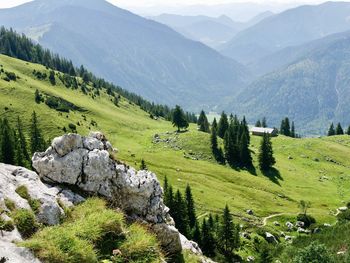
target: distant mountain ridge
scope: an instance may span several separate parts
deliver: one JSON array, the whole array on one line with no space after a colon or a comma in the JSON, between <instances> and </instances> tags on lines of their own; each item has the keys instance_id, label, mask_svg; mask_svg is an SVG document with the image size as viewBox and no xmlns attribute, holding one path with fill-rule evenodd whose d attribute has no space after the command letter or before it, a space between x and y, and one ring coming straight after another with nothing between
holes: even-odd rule
<instances>
[{"instance_id":1,"label":"distant mountain ridge","mask_svg":"<svg viewBox=\"0 0 350 263\"><path fill-rule=\"evenodd\" d=\"M249 80L249 74L245 67L200 43L185 38L165 25L146 19L114 6L102 0L76 0L72 1L64 0L38 0L10 9L0 10L0 24L24 32L44 46L70 59L77 65L83 64L98 75L156 102L166 103L170 105L179 104L193 110L212 107L216 105L228 94L237 93Z\"/></svg>"},{"instance_id":2,"label":"distant mountain ridge","mask_svg":"<svg viewBox=\"0 0 350 263\"><path fill-rule=\"evenodd\" d=\"M223 45L220 49L223 54L235 59L245 64L253 63L262 58L289 46L299 45L324 37L328 35L345 31L350 29L350 3L346 2L328 2L318 5L308 5L297 7L269 17L263 20L259 23L245 30L240 32L228 43Z\"/></svg>"}]
</instances>

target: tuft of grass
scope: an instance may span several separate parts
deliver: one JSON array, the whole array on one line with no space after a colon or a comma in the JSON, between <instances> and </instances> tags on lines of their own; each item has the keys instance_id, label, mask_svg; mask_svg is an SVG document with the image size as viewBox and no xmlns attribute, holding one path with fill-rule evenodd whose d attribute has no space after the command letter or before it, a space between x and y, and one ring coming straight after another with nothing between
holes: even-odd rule
<instances>
[{"instance_id":1,"label":"tuft of grass","mask_svg":"<svg viewBox=\"0 0 350 263\"><path fill-rule=\"evenodd\" d=\"M15 191L21 198L28 200L32 199L31 198L28 191L27 187L24 185L17 187Z\"/></svg>"},{"instance_id":2,"label":"tuft of grass","mask_svg":"<svg viewBox=\"0 0 350 263\"><path fill-rule=\"evenodd\" d=\"M11 211L14 211L16 209L16 205L15 204L11 199L5 198L4 201L5 205L7 208L8 209Z\"/></svg>"},{"instance_id":3,"label":"tuft of grass","mask_svg":"<svg viewBox=\"0 0 350 263\"><path fill-rule=\"evenodd\" d=\"M23 209L20 209L13 211L11 215L18 230L21 234L23 238L28 238L34 234L37 230L39 226L37 222L34 214L31 210Z\"/></svg>"},{"instance_id":4,"label":"tuft of grass","mask_svg":"<svg viewBox=\"0 0 350 263\"><path fill-rule=\"evenodd\" d=\"M9 220L4 220L1 216L0 219L0 228L1 234L3 230L4 231L10 232L14 230L14 225L13 221Z\"/></svg>"}]
</instances>

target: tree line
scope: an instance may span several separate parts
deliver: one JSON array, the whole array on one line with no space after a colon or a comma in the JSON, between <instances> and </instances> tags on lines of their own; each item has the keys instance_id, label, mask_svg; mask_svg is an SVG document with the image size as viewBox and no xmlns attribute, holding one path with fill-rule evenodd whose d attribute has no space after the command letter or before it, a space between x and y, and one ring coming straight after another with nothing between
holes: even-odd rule
<instances>
[{"instance_id":1,"label":"tree line","mask_svg":"<svg viewBox=\"0 0 350 263\"><path fill-rule=\"evenodd\" d=\"M12 125L6 117L0 120L0 162L13 165L21 166L29 168L31 167L31 156L36 152L46 151L47 145L45 140L39 127L38 119L36 114L37 113L33 112L30 125L29 134L25 134L23 124L20 118L21 117L17 117L16 122ZM27 137L30 137L28 142Z\"/></svg>"},{"instance_id":2,"label":"tree line","mask_svg":"<svg viewBox=\"0 0 350 263\"><path fill-rule=\"evenodd\" d=\"M21 35L10 29L9 30L4 27L0 27L0 53L9 56L33 63L41 64L53 70L59 71L65 74L62 79L69 84L71 78L67 77L81 77L83 81L83 84L91 83L95 90L95 94L99 94L99 89L105 89L109 95L113 95L115 92L137 105L143 110L157 117L162 117L168 120L171 120L172 112L173 111L169 106L153 103L134 93L128 91L101 78L99 78L87 70L86 70L84 66L76 67L73 65L72 61L61 57L44 48L40 44L35 44L23 34ZM192 123L196 123L197 119L193 113L186 112L185 115L188 122ZM51 83L55 83L54 81L52 71L49 77ZM82 90L85 90L86 85L82 85Z\"/></svg>"},{"instance_id":3,"label":"tree line","mask_svg":"<svg viewBox=\"0 0 350 263\"><path fill-rule=\"evenodd\" d=\"M336 127L335 127L333 123L331 123L331 124L328 131L327 136L343 135L345 134L350 135L350 125L348 128L346 131L346 133L342 127L341 123L338 123Z\"/></svg>"},{"instance_id":4,"label":"tree line","mask_svg":"<svg viewBox=\"0 0 350 263\"><path fill-rule=\"evenodd\" d=\"M232 262L238 257L235 253L240 246L240 225L233 222L233 218L227 205L225 207L221 215L214 215L210 214L200 222L198 221L196 211L195 202L193 198L191 187L188 184L183 195L178 189L175 193L173 188L165 176L163 189L164 191L164 204L170 208L170 214L174 220L176 228L188 238L197 242L205 255L212 258L224 258L226 262Z\"/></svg>"}]
</instances>

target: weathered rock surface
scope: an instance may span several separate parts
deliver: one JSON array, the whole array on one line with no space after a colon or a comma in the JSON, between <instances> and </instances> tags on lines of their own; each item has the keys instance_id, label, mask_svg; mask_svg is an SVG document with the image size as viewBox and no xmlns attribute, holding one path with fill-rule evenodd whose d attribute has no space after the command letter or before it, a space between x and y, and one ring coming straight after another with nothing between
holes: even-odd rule
<instances>
[{"instance_id":1,"label":"weathered rock surface","mask_svg":"<svg viewBox=\"0 0 350 263\"><path fill-rule=\"evenodd\" d=\"M38 222L47 225L53 225L58 224L60 219L65 214L61 206L60 208L59 201L67 207L68 207L83 201L85 199L69 190L62 191L62 189L44 184L36 173L20 167L11 166L11 165L0 164L0 208L4 211L0 216L7 220L12 220L4 213L9 212L9 208L5 204L5 200L11 200L17 208L21 208L31 210L28 200L24 199L16 193L16 189L21 186L25 186L27 189L31 199L39 201L41 205L36 215ZM12 242L21 241L22 239L20 233L15 229L10 232L3 231L3 235L0 239L0 256L5 258L9 263L37 263L41 261L35 259L32 253L27 249L18 247Z\"/></svg>"},{"instance_id":2,"label":"weathered rock surface","mask_svg":"<svg viewBox=\"0 0 350 263\"><path fill-rule=\"evenodd\" d=\"M85 137L75 134L69 134L54 139L51 146L44 153L36 153L32 159L34 169L37 171L41 179L51 184L77 187L84 192L94 194L98 194L110 200L118 207L123 209L131 218L146 221L152 225L162 245L169 253L173 253L181 251L181 242L179 233L173 225L173 221L169 214L168 208L164 205L162 197L163 191L155 174L148 171L138 171L123 164L119 164L114 161L111 154L114 150L103 134L97 132Z\"/></svg>"}]
</instances>

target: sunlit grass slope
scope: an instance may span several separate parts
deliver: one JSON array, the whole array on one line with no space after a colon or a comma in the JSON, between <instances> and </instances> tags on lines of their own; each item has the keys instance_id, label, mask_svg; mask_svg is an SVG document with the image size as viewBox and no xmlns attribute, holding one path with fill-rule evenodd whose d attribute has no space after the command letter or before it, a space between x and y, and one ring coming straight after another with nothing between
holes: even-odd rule
<instances>
[{"instance_id":1,"label":"sunlit grass slope","mask_svg":"<svg viewBox=\"0 0 350 263\"><path fill-rule=\"evenodd\" d=\"M0 116L7 116L13 121L18 114L29 128L31 114L35 110L38 114L41 127L50 139L64 133L62 129L72 123L77 125L77 131L82 134L88 134L90 130L100 130L104 132L115 147L119 149L118 158L134 166L139 166L140 160L145 159L148 168L156 173L162 181L166 175L175 188L184 189L187 183L191 184L200 216L210 212L220 211L227 203L237 217L248 217L244 210L252 209L257 217L262 217L278 213L294 214L298 212L298 202L302 199L312 202L311 212L320 222L333 220L332 212L346 201L350 200L350 137L317 138L309 139L293 139L280 136L272 140L277 163L274 171L264 176L257 167L255 171L240 171L216 164L211 158L209 135L197 131L194 125L190 126L189 132L176 135L170 122L151 119L148 114L122 98L118 107L113 104L112 98L104 92L94 99L78 90L67 89L56 76L57 84L53 87L48 80L38 80L33 74L33 70L49 72L43 66L28 63L1 55L0 62L5 71L15 72L20 78L15 81L7 82L0 77ZM81 108L83 110L66 113L61 113L48 107L45 103L35 104L34 93L37 88L42 93L63 98ZM255 167L260 141L260 137L253 137L251 145ZM155 134L160 135L160 143L153 143ZM258 218L253 216L252 221L259 223ZM97 127L90 124L92 120L97 122Z\"/></svg>"}]
</instances>

